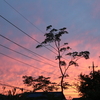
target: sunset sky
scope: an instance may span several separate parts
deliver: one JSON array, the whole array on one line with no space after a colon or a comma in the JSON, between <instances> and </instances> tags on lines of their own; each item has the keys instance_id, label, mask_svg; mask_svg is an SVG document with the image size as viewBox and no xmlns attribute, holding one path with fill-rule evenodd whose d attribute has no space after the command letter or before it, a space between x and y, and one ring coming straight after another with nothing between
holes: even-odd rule
<instances>
[{"instance_id":1,"label":"sunset sky","mask_svg":"<svg viewBox=\"0 0 100 100\"><path fill-rule=\"evenodd\" d=\"M91 70L92 72L92 68L89 69L88 66L92 66L92 62L94 62L97 67L96 70L99 69L100 63L100 57L99 59L100 53L100 0L0 0L0 79L0 83L3 83L15 86L27 88L24 84L23 86L22 77L24 75L31 75L35 77L40 76L38 75L43 75L46 77L51 77L51 80L55 82L59 82L58 76L59 77L60 76L60 72L58 67L57 62L55 59L56 54L54 53L53 52L57 52L54 49L48 46L49 50L46 47L42 48L36 49L36 47L39 43L37 42L41 42L45 39L44 35L46 32L46 28L49 24L50 25L54 26L52 27L58 29L65 27L67 28L68 34L64 35L62 38L62 43L67 42L68 42L70 47L72 48L70 52L73 51L89 51L90 53L90 59L88 60L81 59L78 61L79 67L72 66L68 69L67 73L68 73L70 77L65 80L72 84L77 81L74 79L77 79L79 74L81 73L88 74ZM79 97L77 96L77 92L75 89L71 88L64 92L66 96ZM16 51L24 54L33 58L33 59L23 56L4 47L7 47ZM13 43L14 42L32 51L33 52L30 52ZM20 62L16 61L16 59L25 63L30 64L28 65L24 64ZM65 56L64 57L69 60L65 60L67 62L71 59ZM8 56L5 56L1 54L1 53L2 53ZM15 26L11 25L12 22ZM7 40L7 38L11 40L11 41ZM50 51L50 50L54 51L52 52ZM25 35L28 34L29 36ZM31 36L32 38L28 37ZM13 58L8 58L11 57ZM45 57L46 59L43 58ZM38 60L40 61L35 61Z\"/></svg>"}]
</instances>

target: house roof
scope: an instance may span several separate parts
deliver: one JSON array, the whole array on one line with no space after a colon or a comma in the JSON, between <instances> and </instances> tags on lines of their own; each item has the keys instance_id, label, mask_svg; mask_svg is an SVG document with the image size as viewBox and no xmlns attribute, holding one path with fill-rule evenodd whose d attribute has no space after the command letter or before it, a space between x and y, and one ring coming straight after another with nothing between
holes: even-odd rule
<instances>
[{"instance_id":1,"label":"house roof","mask_svg":"<svg viewBox=\"0 0 100 100\"><path fill-rule=\"evenodd\" d=\"M6 96L2 94L0 94L0 100L2 100L6 99L7 96Z\"/></svg>"},{"instance_id":2,"label":"house roof","mask_svg":"<svg viewBox=\"0 0 100 100\"><path fill-rule=\"evenodd\" d=\"M11 100L12 97L13 99L16 98L19 100L66 100L66 99L63 93L61 92L25 92L25 93L14 95L16 96L8 96L0 94L0 100Z\"/></svg>"},{"instance_id":3,"label":"house roof","mask_svg":"<svg viewBox=\"0 0 100 100\"><path fill-rule=\"evenodd\" d=\"M71 100L80 100L80 98L74 98Z\"/></svg>"},{"instance_id":4,"label":"house roof","mask_svg":"<svg viewBox=\"0 0 100 100\"><path fill-rule=\"evenodd\" d=\"M33 98L37 100L62 100L66 100L66 99L63 93L61 92L28 92L21 94L22 99L24 97L25 98L29 98L27 99L32 98ZM50 99L48 99L48 98L49 98Z\"/></svg>"}]
</instances>

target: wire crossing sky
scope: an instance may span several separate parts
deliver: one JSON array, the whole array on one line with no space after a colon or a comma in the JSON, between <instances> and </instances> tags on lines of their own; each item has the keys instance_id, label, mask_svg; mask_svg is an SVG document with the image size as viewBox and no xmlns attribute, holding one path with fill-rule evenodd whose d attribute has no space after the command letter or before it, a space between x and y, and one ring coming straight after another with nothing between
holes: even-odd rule
<instances>
[{"instance_id":1,"label":"wire crossing sky","mask_svg":"<svg viewBox=\"0 0 100 100\"><path fill-rule=\"evenodd\" d=\"M19 60L26 63L30 65L33 65L40 69L50 72L54 73L50 75L51 74L44 72L39 71L41 70L36 70L23 64L21 64L2 55L0 55L1 60L0 61L0 80L1 80L8 83L8 84L12 84L13 86L24 87L22 80L22 76L24 75L28 75L37 76L42 75L51 77L52 81L60 82L59 81L58 77L60 76L60 72L57 66L57 61L55 60L56 52L53 47L54 47L54 44L49 44L51 45L42 48L36 49L36 46L44 40L44 35L46 32L46 28L49 24L50 25L54 26L52 27L58 29L65 27L67 28L68 34L63 36L62 39L62 44L67 42L72 49L72 51L89 51L90 53L90 58L91 59L87 60L82 59L78 61L79 67L72 66L68 69L67 73L69 74L69 78L65 80L73 84L73 82L78 82L75 80L81 72L87 74L92 70L87 67L92 65L93 61L97 67L96 70L100 69L100 57L99 59L100 53L100 0L62 0L27 0L22 1L6 0L0 0L0 52L4 54ZM64 92L66 96L78 97L78 96L75 89L71 88ZM21 46L22 46L35 53L37 54L33 54L20 47ZM65 56L63 57L66 59L69 59L65 61L67 62L71 59ZM34 59L29 59L28 57L32 58L39 60L38 61L32 60ZM11 40L9 41L2 37L5 37ZM13 41L19 45L17 45L11 42L12 40ZM22 54L26 55L29 57L22 56L21 54ZM16 51L16 52L14 52L10 51L12 50ZM17 52L21 53L19 54L15 53ZM40 57L36 55L40 55L42 57ZM45 62L41 63L37 61ZM5 18L6 20L2 19ZM8 47L10 50L7 49ZM12 23L13 25L10 24ZM24 32L25 34L22 33Z\"/></svg>"}]
</instances>

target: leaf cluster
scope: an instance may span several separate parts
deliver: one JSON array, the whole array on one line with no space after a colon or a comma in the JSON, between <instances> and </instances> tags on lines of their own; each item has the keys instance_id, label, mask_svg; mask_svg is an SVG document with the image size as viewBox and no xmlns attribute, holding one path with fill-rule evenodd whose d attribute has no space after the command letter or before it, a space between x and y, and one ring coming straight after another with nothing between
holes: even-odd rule
<instances>
[{"instance_id":1,"label":"leaf cluster","mask_svg":"<svg viewBox=\"0 0 100 100\"><path fill-rule=\"evenodd\" d=\"M78 57L82 57L86 59L89 59L89 55L90 55L89 51L83 51L79 52L72 52L65 54L71 56L74 58Z\"/></svg>"},{"instance_id":2,"label":"leaf cluster","mask_svg":"<svg viewBox=\"0 0 100 100\"><path fill-rule=\"evenodd\" d=\"M68 32L67 32L65 27L60 29L59 30L54 28L52 29L51 30L52 24L50 27L48 25L46 30L50 30L49 31L48 33L45 33L44 37L45 35L45 40L40 44L35 47L37 48L41 47L45 44L50 43L57 41L61 41L61 36L64 34L68 34ZM49 28L48 29L48 27L49 27Z\"/></svg>"},{"instance_id":3,"label":"leaf cluster","mask_svg":"<svg viewBox=\"0 0 100 100\"><path fill-rule=\"evenodd\" d=\"M62 87L64 88L62 89L68 89L71 85L67 82L63 81ZM60 86L61 86L61 84L57 85ZM63 76L58 77L61 78ZM67 75L67 77L68 77L68 76Z\"/></svg>"},{"instance_id":4,"label":"leaf cluster","mask_svg":"<svg viewBox=\"0 0 100 100\"><path fill-rule=\"evenodd\" d=\"M26 84L28 86L32 86L33 90L33 92L36 92L38 90L42 90L44 92L48 92L59 89L55 86L57 86L56 83L54 83L50 81L50 77L38 76L38 78L37 78L30 76L23 76L24 81L23 79L24 84Z\"/></svg>"},{"instance_id":5,"label":"leaf cluster","mask_svg":"<svg viewBox=\"0 0 100 100\"><path fill-rule=\"evenodd\" d=\"M89 75L81 74L79 76L80 81L80 85L77 85L78 90L80 94L83 98L91 98L91 100L96 100L96 98L100 99L100 70L96 71L94 73L92 72L89 73Z\"/></svg>"}]
</instances>

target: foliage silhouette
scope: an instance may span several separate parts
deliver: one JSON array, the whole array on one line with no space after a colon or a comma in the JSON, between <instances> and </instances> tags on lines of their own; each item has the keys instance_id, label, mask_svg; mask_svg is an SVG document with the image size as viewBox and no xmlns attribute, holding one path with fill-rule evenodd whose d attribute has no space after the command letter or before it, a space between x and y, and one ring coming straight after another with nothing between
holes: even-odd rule
<instances>
[{"instance_id":1,"label":"foliage silhouette","mask_svg":"<svg viewBox=\"0 0 100 100\"><path fill-rule=\"evenodd\" d=\"M23 79L24 84L26 84L28 86L32 86L33 90L33 92L36 92L38 90L42 90L44 92L48 92L56 90L57 92L58 89L57 84L50 81L50 77L38 76L38 78L37 78L30 76L23 76L24 81Z\"/></svg>"},{"instance_id":2,"label":"foliage silhouette","mask_svg":"<svg viewBox=\"0 0 100 100\"><path fill-rule=\"evenodd\" d=\"M42 47L47 46L47 43L50 47L51 46L50 43L54 43L54 47L52 46L56 51L57 53L56 59L54 60L58 60L58 66L60 70L61 74L60 79L61 77L60 83L61 91L63 92L64 89L67 89L67 86L69 86L68 81L66 85L66 82L64 82L64 78L69 76L68 75L66 72L68 70L69 66L73 65L78 66L78 63L76 61L81 58L89 59L89 54L91 54L87 51L77 52L71 52L66 54L66 56L71 56L72 59L68 62L66 64L65 60L62 60L63 57L62 56L66 50L67 52L72 49L68 46L68 43L64 43L62 46L61 41L62 39L61 38L64 34L68 34L68 32L67 32L65 27L60 29L58 29L52 28L52 25L48 25L50 26L47 26L46 30L48 31L49 29L49 32L48 32L44 35L45 37L44 41L40 44L35 47L38 48ZM65 67L62 67L63 66Z\"/></svg>"},{"instance_id":3,"label":"foliage silhouette","mask_svg":"<svg viewBox=\"0 0 100 100\"><path fill-rule=\"evenodd\" d=\"M89 75L81 74L79 76L80 81L79 84L76 84L77 88L79 92L83 99L84 98L85 98L89 100L89 99L92 100L100 100L100 70L92 72L90 72Z\"/></svg>"}]
</instances>

